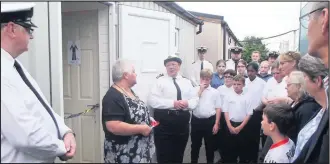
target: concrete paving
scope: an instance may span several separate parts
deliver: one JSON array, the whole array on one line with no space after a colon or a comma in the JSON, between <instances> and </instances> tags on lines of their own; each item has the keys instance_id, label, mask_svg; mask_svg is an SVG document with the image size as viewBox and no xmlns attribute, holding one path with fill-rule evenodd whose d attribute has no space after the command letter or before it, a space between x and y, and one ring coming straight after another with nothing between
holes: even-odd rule
<instances>
[{"instance_id":1,"label":"concrete paving","mask_svg":"<svg viewBox=\"0 0 330 164\"><path fill-rule=\"evenodd\" d=\"M191 151L191 144L190 135L189 137L185 151L184 156L183 163L190 163L191 161L191 155L190 157ZM206 154L205 152L204 141L201 147L198 163L206 163ZM216 150L215 154L215 158L214 162L217 162L220 158L219 154ZM152 162L155 163L157 162L156 157L156 156L155 154Z\"/></svg>"}]
</instances>

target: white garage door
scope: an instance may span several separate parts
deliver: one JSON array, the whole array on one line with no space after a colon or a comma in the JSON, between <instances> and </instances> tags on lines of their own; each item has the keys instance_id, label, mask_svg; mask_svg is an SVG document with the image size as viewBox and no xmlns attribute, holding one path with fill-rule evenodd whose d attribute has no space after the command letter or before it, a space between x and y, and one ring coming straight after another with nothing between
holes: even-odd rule
<instances>
[{"instance_id":1,"label":"white garage door","mask_svg":"<svg viewBox=\"0 0 330 164\"><path fill-rule=\"evenodd\" d=\"M175 25L175 14L161 12L125 6L120 6L120 18L119 22L120 30L119 48L120 58L128 59L134 61L137 75L137 83L133 89L144 102L145 102L151 85L155 82L156 76L160 73L166 71L162 61L171 54L174 54Z\"/></svg>"}]
</instances>

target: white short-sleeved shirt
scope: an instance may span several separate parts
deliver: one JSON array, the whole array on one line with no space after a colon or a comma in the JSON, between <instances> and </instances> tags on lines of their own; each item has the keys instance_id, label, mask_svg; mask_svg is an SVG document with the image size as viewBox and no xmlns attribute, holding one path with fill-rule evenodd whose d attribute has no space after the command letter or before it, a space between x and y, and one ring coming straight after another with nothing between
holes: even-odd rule
<instances>
[{"instance_id":1,"label":"white short-sleeved shirt","mask_svg":"<svg viewBox=\"0 0 330 164\"><path fill-rule=\"evenodd\" d=\"M264 163L288 163L290 162L293 155L295 149L295 145L293 141L290 139L288 138L272 145L269 150L266 156L265 155Z\"/></svg>"},{"instance_id":2,"label":"white short-sleeved shirt","mask_svg":"<svg viewBox=\"0 0 330 164\"><path fill-rule=\"evenodd\" d=\"M220 95L221 103L221 108L223 108L224 100L225 96L229 93L234 91L232 86L230 87L225 86L227 85L221 85L223 86L219 86L217 89Z\"/></svg>"},{"instance_id":3,"label":"white short-sleeved shirt","mask_svg":"<svg viewBox=\"0 0 330 164\"><path fill-rule=\"evenodd\" d=\"M198 60L193 63L192 62L191 69L191 73L190 78L194 85L197 86L200 84L200 77L201 65L203 61L203 69L210 69L213 73L214 69L213 71L213 66L211 62L205 60L201 61L202 60Z\"/></svg>"},{"instance_id":4,"label":"white short-sleeved shirt","mask_svg":"<svg viewBox=\"0 0 330 164\"><path fill-rule=\"evenodd\" d=\"M263 97L267 99L270 99L278 97L287 97L286 82L283 80L279 83L276 81L274 77L273 77L269 79L266 84L263 91Z\"/></svg>"},{"instance_id":5,"label":"white short-sleeved shirt","mask_svg":"<svg viewBox=\"0 0 330 164\"><path fill-rule=\"evenodd\" d=\"M230 120L236 122L243 122L246 116L251 115L253 114L253 110L250 105L249 99L245 96L247 96L244 92L240 94L238 94L234 91L227 94L224 99L223 110L223 112L228 112Z\"/></svg>"},{"instance_id":6,"label":"white short-sleeved shirt","mask_svg":"<svg viewBox=\"0 0 330 164\"><path fill-rule=\"evenodd\" d=\"M266 83L265 81L258 77L257 77L252 81L251 82L249 78L246 78L245 83L246 84L244 88L244 93L245 91L249 100L250 98L251 103L251 107L253 110L257 108L261 103L262 94Z\"/></svg>"},{"instance_id":7,"label":"white short-sleeved shirt","mask_svg":"<svg viewBox=\"0 0 330 164\"><path fill-rule=\"evenodd\" d=\"M171 77L166 74L157 78L155 84L152 86L148 96L147 103L151 108L160 110L164 109L177 110L175 109L174 108L174 103L177 99L177 90L172 77ZM191 110L195 109L198 103L199 99L194 87L189 79L180 75L176 75L176 83L177 83L179 87L181 92L182 100L187 100L188 102L188 107L182 110Z\"/></svg>"},{"instance_id":8,"label":"white short-sleeved shirt","mask_svg":"<svg viewBox=\"0 0 330 164\"><path fill-rule=\"evenodd\" d=\"M193 115L198 118L208 118L216 114L216 108L221 108L221 101L219 91L209 86L202 92L200 99L199 97L199 102L196 108L196 109L193 110ZM195 87L197 93L199 91L200 87L198 86L199 87Z\"/></svg>"}]
</instances>

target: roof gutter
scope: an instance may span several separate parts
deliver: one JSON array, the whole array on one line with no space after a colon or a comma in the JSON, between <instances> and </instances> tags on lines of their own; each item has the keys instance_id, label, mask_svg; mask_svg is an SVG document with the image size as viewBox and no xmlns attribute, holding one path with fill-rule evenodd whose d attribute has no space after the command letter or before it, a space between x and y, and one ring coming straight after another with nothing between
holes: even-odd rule
<instances>
[{"instance_id":1,"label":"roof gutter","mask_svg":"<svg viewBox=\"0 0 330 164\"><path fill-rule=\"evenodd\" d=\"M203 24L204 24L202 20L196 17L192 14L184 9L180 6L174 2L154 2L156 3L169 8L176 11L178 13L182 15L188 19L189 20L198 25L199 25L199 29L196 33L197 35L201 33L202 32L202 28Z\"/></svg>"}]
</instances>

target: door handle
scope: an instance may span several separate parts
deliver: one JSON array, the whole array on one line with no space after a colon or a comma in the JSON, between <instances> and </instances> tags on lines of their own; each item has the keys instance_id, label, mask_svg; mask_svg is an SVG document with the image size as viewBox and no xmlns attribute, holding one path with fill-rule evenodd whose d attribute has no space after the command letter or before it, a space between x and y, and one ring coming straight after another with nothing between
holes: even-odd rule
<instances>
[{"instance_id":1,"label":"door handle","mask_svg":"<svg viewBox=\"0 0 330 164\"><path fill-rule=\"evenodd\" d=\"M92 109L98 108L99 106L98 102L97 104L92 105L88 105L86 106Z\"/></svg>"}]
</instances>

